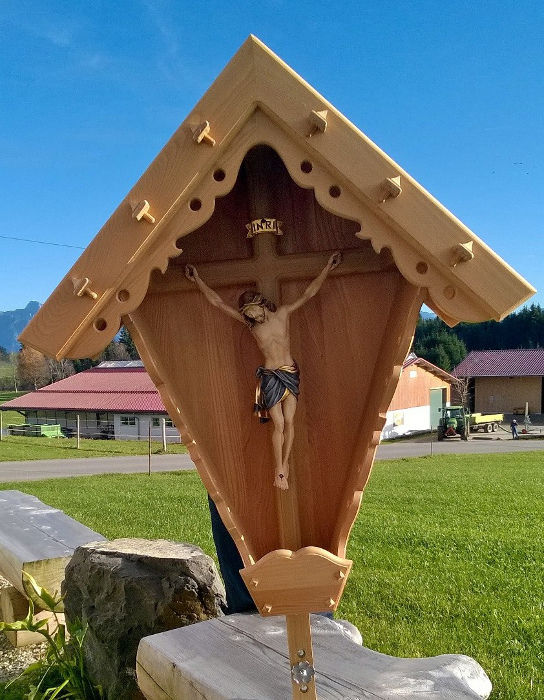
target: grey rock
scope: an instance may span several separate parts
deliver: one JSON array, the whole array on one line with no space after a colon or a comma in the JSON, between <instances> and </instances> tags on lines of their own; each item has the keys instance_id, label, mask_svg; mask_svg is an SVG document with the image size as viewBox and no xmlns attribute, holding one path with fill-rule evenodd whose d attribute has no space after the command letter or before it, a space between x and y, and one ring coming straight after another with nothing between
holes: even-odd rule
<instances>
[{"instance_id":1,"label":"grey rock","mask_svg":"<svg viewBox=\"0 0 544 700\"><path fill-rule=\"evenodd\" d=\"M135 679L136 650L142 637L188 625L222 615L225 604L224 588L212 559L196 546L163 540L118 539L113 541L95 542L77 548L67 568L62 591L65 598L65 612L70 620L78 619L88 626L84 647L87 670L94 681L102 686L108 698L119 700L141 698Z\"/></svg>"}]
</instances>

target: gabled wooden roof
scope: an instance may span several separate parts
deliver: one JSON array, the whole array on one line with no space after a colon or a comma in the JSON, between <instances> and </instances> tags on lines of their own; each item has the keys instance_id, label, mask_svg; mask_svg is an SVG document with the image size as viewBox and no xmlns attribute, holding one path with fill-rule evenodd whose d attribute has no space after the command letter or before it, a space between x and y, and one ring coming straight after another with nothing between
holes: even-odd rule
<instances>
[{"instance_id":1,"label":"gabled wooden roof","mask_svg":"<svg viewBox=\"0 0 544 700\"><path fill-rule=\"evenodd\" d=\"M152 269L166 270L169 258L180 254L183 236L201 226L213 213L216 198L225 195L233 187L242 158L253 145L267 143L279 153L296 184L313 189L318 202L328 211L360 223L359 238L370 239L376 252L389 247L400 272L413 284L428 289L426 303L451 326L460 321L500 320L536 291L383 152L254 36L249 37L20 336L20 341L56 358L96 356L115 335L123 317L136 309L144 298Z\"/></svg>"}]
</instances>

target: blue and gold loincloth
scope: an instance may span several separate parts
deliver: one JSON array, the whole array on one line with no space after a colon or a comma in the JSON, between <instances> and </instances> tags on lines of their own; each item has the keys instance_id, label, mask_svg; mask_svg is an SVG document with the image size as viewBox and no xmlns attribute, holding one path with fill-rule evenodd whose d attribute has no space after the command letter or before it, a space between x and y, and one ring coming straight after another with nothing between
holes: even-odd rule
<instances>
[{"instance_id":1,"label":"blue and gold loincloth","mask_svg":"<svg viewBox=\"0 0 544 700\"><path fill-rule=\"evenodd\" d=\"M256 370L257 384L254 412L259 418L262 424L270 420L269 409L286 398L290 393L297 398L300 392L299 388L300 380L300 372L296 363L292 366L282 366L276 369L268 369L261 366Z\"/></svg>"}]
</instances>

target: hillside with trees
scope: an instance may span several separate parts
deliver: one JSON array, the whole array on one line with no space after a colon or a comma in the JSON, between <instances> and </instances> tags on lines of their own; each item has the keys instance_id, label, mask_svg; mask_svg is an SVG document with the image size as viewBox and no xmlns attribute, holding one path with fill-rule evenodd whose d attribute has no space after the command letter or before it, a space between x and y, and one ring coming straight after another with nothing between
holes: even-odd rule
<instances>
[{"instance_id":1,"label":"hillside with trees","mask_svg":"<svg viewBox=\"0 0 544 700\"><path fill-rule=\"evenodd\" d=\"M101 362L106 361L140 359L129 332L123 327L118 340L112 341L98 357L94 359L68 360L64 359L59 361L46 357L40 352L29 347L24 347L16 352L11 352L0 346L0 390L17 391L33 391L77 373L97 365Z\"/></svg>"},{"instance_id":2,"label":"hillside with trees","mask_svg":"<svg viewBox=\"0 0 544 700\"><path fill-rule=\"evenodd\" d=\"M544 311L539 304L533 304L508 316L500 322L490 321L475 324L461 323L451 329L438 317L430 319L420 318L416 329L413 350L417 355L426 359L445 370L450 371L472 350L530 349L544 347Z\"/></svg>"}]
</instances>

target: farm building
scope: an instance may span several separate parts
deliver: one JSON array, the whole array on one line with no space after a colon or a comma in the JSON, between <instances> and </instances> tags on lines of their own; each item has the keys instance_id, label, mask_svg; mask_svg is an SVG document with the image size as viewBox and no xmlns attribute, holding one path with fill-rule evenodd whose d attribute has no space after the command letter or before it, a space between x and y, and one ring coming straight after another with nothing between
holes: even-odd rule
<instances>
[{"instance_id":1,"label":"farm building","mask_svg":"<svg viewBox=\"0 0 544 700\"><path fill-rule=\"evenodd\" d=\"M436 427L437 421L432 418L432 410L438 415L438 408L449 404L452 399L452 389L457 381L455 377L422 358L410 353L404 362L399 382L386 415L386 421L382 434L382 439L394 438L410 432L429 430L431 426Z\"/></svg>"},{"instance_id":2,"label":"farm building","mask_svg":"<svg viewBox=\"0 0 544 700\"><path fill-rule=\"evenodd\" d=\"M544 348L533 349L471 351L467 356L453 371L456 376L468 379L471 387L472 409L479 412L524 414L527 402L530 415L543 413L544 397Z\"/></svg>"},{"instance_id":3,"label":"farm building","mask_svg":"<svg viewBox=\"0 0 544 700\"><path fill-rule=\"evenodd\" d=\"M164 428L167 441L180 441L179 433L168 416L158 392L140 361L104 362L95 367L9 401L0 406L0 410L14 410L24 413L26 424L51 425L60 425L65 436L75 434L79 415L81 437L103 439L148 440L150 422L152 439L161 440Z\"/></svg>"},{"instance_id":4,"label":"farm building","mask_svg":"<svg viewBox=\"0 0 544 700\"><path fill-rule=\"evenodd\" d=\"M164 419L167 440L179 441L179 434L168 415L158 392L140 361L110 361L2 404L0 410L15 410L25 414L25 423L35 425L60 425L64 435L75 435L79 414L81 436L88 438L143 440L148 438L150 420L152 439L161 439ZM450 402L451 388L455 378L426 360L410 354L405 361L399 382L388 411L382 438L390 438L414 431L428 430L430 426L430 398L432 389L439 406Z\"/></svg>"}]
</instances>

